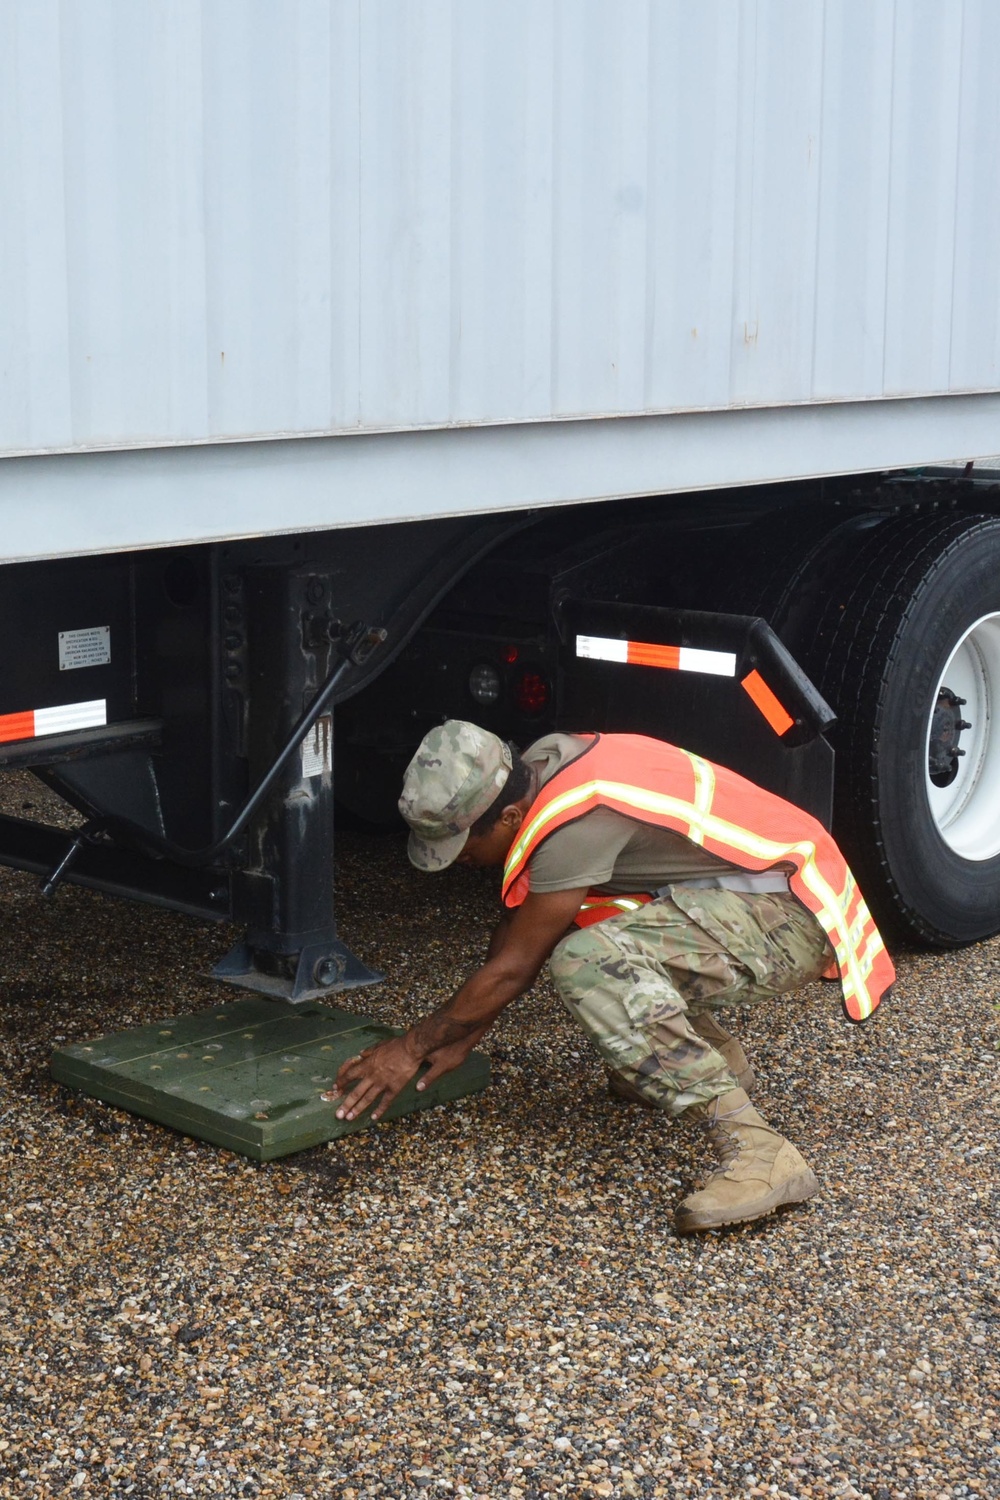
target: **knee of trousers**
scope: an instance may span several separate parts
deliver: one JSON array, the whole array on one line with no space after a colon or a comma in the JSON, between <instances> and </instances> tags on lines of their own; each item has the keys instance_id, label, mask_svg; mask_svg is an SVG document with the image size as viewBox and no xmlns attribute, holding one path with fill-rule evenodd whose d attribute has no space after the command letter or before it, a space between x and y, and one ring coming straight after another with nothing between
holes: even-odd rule
<instances>
[{"instance_id":1,"label":"knee of trousers","mask_svg":"<svg viewBox=\"0 0 1000 1500\"><path fill-rule=\"evenodd\" d=\"M593 924L589 927L574 929L556 945L549 959L549 974L558 992L563 996L574 993L574 977L584 968L607 957L614 951L613 944L598 931L601 924Z\"/></svg>"}]
</instances>

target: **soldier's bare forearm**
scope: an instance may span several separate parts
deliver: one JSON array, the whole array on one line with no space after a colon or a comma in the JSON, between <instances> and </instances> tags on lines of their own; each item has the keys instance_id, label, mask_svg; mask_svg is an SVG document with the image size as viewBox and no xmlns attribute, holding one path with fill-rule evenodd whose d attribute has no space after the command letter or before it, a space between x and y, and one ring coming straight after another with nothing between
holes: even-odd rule
<instances>
[{"instance_id":1,"label":"soldier's bare forearm","mask_svg":"<svg viewBox=\"0 0 1000 1500\"><path fill-rule=\"evenodd\" d=\"M496 962L489 962L469 978L455 994L429 1015L418 1022L407 1032L405 1040L413 1055L422 1059L438 1049L477 1039L486 1032L503 1009L521 994L532 976L526 976L518 970Z\"/></svg>"},{"instance_id":2,"label":"soldier's bare forearm","mask_svg":"<svg viewBox=\"0 0 1000 1500\"><path fill-rule=\"evenodd\" d=\"M409 1031L404 1039L409 1052L418 1062L439 1048L459 1045L487 1031L505 1007L531 986L555 945L579 909L586 890L580 889L537 896L530 894L520 909L503 915L495 930L486 963L445 1003Z\"/></svg>"},{"instance_id":3,"label":"soldier's bare forearm","mask_svg":"<svg viewBox=\"0 0 1000 1500\"><path fill-rule=\"evenodd\" d=\"M462 986L452 998L402 1036L392 1037L342 1064L333 1089L322 1097L338 1101L337 1118L353 1120L365 1108L372 1107L372 1119L378 1119L427 1058L431 1067L416 1087L456 1066L507 1005L529 987L578 910L587 891L583 888L539 895L530 892L522 905L498 930L497 942L485 964Z\"/></svg>"},{"instance_id":4,"label":"soldier's bare forearm","mask_svg":"<svg viewBox=\"0 0 1000 1500\"><path fill-rule=\"evenodd\" d=\"M511 912L503 911L492 933L488 947L487 954L488 959L492 959L498 956L506 941L511 925Z\"/></svg>"},{"instance_id":5,"label":"soldier's bare forearm","mask_svg":"<svg viewBox=\"0 0 1000 1500\"><path fill-rule=\"evenodd\" d=\"M438 1049L476 1038L487 1030L490 1023L457 1020L440 1009L414 1025L407 1034L407 1042L422 1059Z\"/></svg>"}]
</instances>

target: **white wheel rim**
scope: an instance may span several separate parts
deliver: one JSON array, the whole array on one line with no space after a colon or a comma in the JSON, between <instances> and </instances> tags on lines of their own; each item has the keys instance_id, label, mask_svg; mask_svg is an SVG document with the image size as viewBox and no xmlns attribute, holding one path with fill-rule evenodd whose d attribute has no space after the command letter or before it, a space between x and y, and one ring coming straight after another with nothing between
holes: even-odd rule
<instances>
[{"instance_id":1,"label":"white wheel rim","mask_svg":"<svg viewBox=\"0 0 1000 1500\"><path fill-rule=\"evenodd\" d=\"M941 676L936 694L944 687L967 702L959 713L972 727L961 732L960 744L966 755L959 759L956 778L946 787L937 787L930 779L928 764L932 702L924 758L927 795L932 818L945 843L958 855L973 862L989 859L1000 853L1000 725L996 722L1000 706L1000 612L982 616L970 627L955 648Z\"/></svg>"}]
</instances>

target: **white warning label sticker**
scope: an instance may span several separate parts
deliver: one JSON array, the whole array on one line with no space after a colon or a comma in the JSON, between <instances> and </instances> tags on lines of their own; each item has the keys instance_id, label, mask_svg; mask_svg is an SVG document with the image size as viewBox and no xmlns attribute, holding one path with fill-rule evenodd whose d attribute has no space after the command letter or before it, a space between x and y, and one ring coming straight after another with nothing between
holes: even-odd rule
<instances>
[{"instance_id":1,"label":"white warning label sticker","mask_svg":"<svg viewBox=\"0 0 1000 1500\"><path fill-rule=\"evenodd\" d=\"M329 774L332 769L331 739L332 733L332 722L329 715L320 718L314 728L308 732L302 743L301 752L303 780L315 775Z\"/></svg>"},{"instance_id":2,"label":"white warning label sticker","mask_svg":"<svg viewBox=\"0 0 1000 1500\"><path fill-rule=\"evenodd\" d=\"M63 671L108 664L111 659L110 626L95 627L58 632L59 669Z\"/></svg>"}]
</instances>

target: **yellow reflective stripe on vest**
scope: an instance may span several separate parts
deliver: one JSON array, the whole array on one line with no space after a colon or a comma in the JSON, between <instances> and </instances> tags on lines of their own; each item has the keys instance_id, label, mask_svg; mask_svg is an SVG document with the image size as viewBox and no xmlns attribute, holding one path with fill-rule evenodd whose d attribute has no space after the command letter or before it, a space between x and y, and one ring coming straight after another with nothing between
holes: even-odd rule
<instances>
[{"instance_id":1,"label":"yellow reflective stripe on vest","mask_svg":"<svg viewBox=\"0 0 1000 1500\"><path fill-rule=\"evenodd\" d=\"M820 910L815 913L834 947L837 956L845 999L853 995L863 1018L870 1014L873 1008L865 980L871 972L875 955L885 947L876 929L872 931L863 958L847 929L845 915L838 911L837 896L815 863L815 846L809 844L810 853L799 871L801 877L820 905ZM865 909L866 920L871 920ZM790 846L798 850L801 846Z\"/></svg>"},{"instance_id":2,"label":"yellow reflective stripe on vest","mask_svg":"<svg viewBox=\"0 0 1000 1500\"><path fill-rule=\"evenodd\" d=\"M596 780L572 787L551 800L538 814L522 827L520 834L510 849L504 871L512 871L522 862L529 847L537 838L545 836L548 825L570 810L597 796L608 795L619 801L630 802L638 809L661 812L689 823L692 832L687 835L695 842L703 842L702 823L708 808L701 811L683 800L656 793L649 793L630 785Z\"/></svg>"},{"instance_id":3,"label":"yellow reflective stripe on vest","mask_svg":"<svg viewBox=\"0 0 1000 1500\"><path fill-rule=\"evenodd\" d=\"M714 796L716 779L714 769L711 764L691 752L683 751L691 763L695 781L693 808L698 819L710 811ZM704 836L697 822L691 825L690 841L699 845L703 843Z\"/></svg>"},{"instance_id":4,"label":"yellow reflective stripe on vest","mask_svg":"<svg viewBox=\"0 0 1000 1500\"><path fill-rule=\"evenodd\" d=\"M590 910L613 906L624 912L640 910L645 903L632 899L621 897L605 896L589 901L585 900L581 904L580 910Z\"/></svg>"},{"instance_id":5,"label":"yellow reflective stripe on vest","mask_svg":"<svg viewBox=\"0 0 1000 1500\"><path fill-rule=\"evenodd\" d=\"M884 950L884 945L877 930L874 928L864 948L860 953L859 960L862 971L866 978L870 975L877 955Z\"/></svg>"},{"instance_id":6,"label":"yellow reflective stripe on vest","mask_svg":"<svg viewBox=\"0 0 1000 1500\"><path fill-rule=\"evenodd\" d=\"M708 808L699 807L680 798L628 784L595 779L572 788L552 799L521 831L508 856L507 870L513 871L522 862L528 849L557 817L595 797L629 805L639 812L648 812L675 819L688 826L687 838L702 844L708 836L769 866L796 855L801 861L798 873L820 908L815 914L836 951L845 998L854 997L863 1016L871 1014L872 1006L865 982L865 970L856 949L848 943L847 916L841 895L834 890L818 867L816 846L810 839L784 845L721 819ZM874 932L865 953L870 973L870 958L884 946Z\"/></svg>"}]
</instances>

